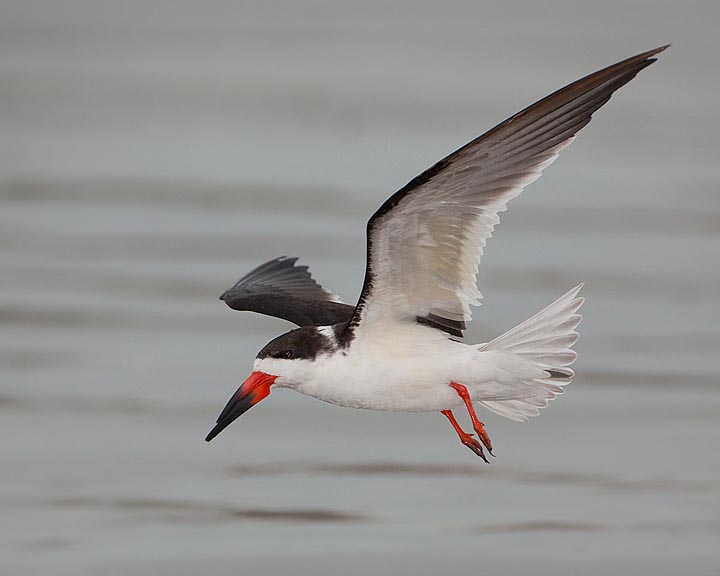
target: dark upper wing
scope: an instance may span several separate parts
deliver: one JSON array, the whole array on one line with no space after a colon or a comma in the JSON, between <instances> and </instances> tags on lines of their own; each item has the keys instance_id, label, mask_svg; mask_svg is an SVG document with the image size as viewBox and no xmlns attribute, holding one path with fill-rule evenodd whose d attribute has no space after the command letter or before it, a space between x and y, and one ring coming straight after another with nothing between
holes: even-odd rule
<instances>
[{"instance_id":1,"label":"dark upper wing","mask_svg":"<svg viewBox=\"0 0 720 576\"><path fill-rule=\"evenodd\" d=\"M475 283L483 249L508 201L520 194L524 187L539 177L542 170L556 159L561 149L570 144L576 133L590 121L592 114L608 101L613 92L628 82L641 70L656 60L651 57L666 48L662 47L635 56L599 71L567 86L523 110L445 158L413 180L387 200L371 218L367 227L367 260L365 280L361 295L348 329L353 330L394 321L419 321L460 337L471 315L471 305L478 305L481 295Z\"/></svg>"},{"instance_id":2,"label":"dark upper wing","mask_svg":"<svg viewBox=\"0 0 720 576\"><path fill-rule=\"evenodd\" d=\"M227 305L236 310L251 311L284 319L301 326L328 325L348 321L353 313L354 307L340 302L337 296L321 287L311 276L307 266L295 266L297 258L280 257L260 265L244 276L231 288L223 293L220 297Z\"/></svg>"}]
</instances>

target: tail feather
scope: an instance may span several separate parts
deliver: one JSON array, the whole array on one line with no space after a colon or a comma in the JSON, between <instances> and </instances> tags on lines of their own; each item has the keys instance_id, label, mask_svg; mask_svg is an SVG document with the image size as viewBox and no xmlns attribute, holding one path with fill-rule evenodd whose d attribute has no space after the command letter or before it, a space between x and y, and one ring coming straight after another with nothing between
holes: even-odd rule
<instances>
[{"instance_id":1,"label":"tail feather","mask_svg":"<svg viewBox=\"0 0 720 576\"><path fill-rule=\"evenodd\" d=\"M570 383L576 373L569 367L576 359L577 355L571 348L580 336L576 329L583 317L577 313L585 300L577 295L584 284L580 284L524 322L479 348L480 351L494 351L508 353L525 361L532 367L534 376L529 379L524 378L517 383L518 392L522 391L521 396L503 400L486 400L478 402L491 411L517 421L526 421L529 417L538 415L540 410L546 407L548 402L564 391L562 387Z\"/></svg>"}]
</instances>

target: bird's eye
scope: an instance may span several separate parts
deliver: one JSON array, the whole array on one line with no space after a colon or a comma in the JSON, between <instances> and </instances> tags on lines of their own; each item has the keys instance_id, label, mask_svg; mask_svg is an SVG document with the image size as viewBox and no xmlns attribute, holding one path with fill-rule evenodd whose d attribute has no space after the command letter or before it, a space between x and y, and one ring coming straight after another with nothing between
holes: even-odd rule
<instances>
[{"instance_id":1,"label":"bird's eye","mask_svg":"<svg viewBox=\"0 0 720 576\"><path fill-rule=\"evenodd\" d=\"M287 350L283 353L283 357L287 359L289 359L293 357L293 353L291 350Z\"/></svg>"}]
</instances>

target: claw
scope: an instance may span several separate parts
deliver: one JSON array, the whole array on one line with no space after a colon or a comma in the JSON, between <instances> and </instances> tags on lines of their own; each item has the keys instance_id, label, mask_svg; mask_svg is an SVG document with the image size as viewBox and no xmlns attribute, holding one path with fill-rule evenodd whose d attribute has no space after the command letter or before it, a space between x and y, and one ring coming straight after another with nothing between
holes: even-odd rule
<instances>
[{"instance_id":1,"label":"claw","mask_svg":"<svg viewBox=\"0 0 720 576\"><path fill-rule=\"evenodd\" d=\"M472 434L463 431L455 419L451 410L444 410L440 412L445 416L446 416L455 430L462 443L469 448L478 456L484 460L485 462L489 464L489 462L485 456L482 444L475 439Z\"/></svg>"},{"instance_id":2,"label":"claw","mask_svg":"<svg viewBox=\"0 0 720 576\"><path fill-rule=\"evenodd\" d=\"M492 454L492 444L488 434L485 430L482 421L474 423L474 429L478 436L481 441L487 450Z\"/></svg>"},{"instance_id":3,"label":"claw","mask_svg":"<svg viewBox=\"0 0 720 576\"><path fill-rule=\"evenodd\" d=\"M489 464L489 462L484 452L482 445L474 438L468 433L465 438L461 438L461 442L470 449L478 456L484 461Z\"/></svg>"}]
</instances>

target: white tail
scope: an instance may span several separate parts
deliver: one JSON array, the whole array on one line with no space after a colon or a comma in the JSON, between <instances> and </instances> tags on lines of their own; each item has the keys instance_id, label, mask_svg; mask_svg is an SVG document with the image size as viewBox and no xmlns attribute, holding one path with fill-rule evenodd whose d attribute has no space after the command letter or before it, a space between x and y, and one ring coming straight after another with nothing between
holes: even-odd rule
<instances>
[{"instance_id":1,"label":"white tail","mask_svg":"<svg viewBox=\"0 0 720 576\"><path fill-rule=\"evenodd\" d=\"M518 392L523 391L513 399L501 400L488 400L477 402L492 411L515 421L527 421L528 417L538 415L540 409L545 408L550 400L563 393L563 386L570 383L574 376L574 371L569 367L578 356L572 349L580 334L575 330L583 317L577 313L585 299L576 296L584 284L580 284L562 296L554 302L524 322L479 348L480 351L494 351L508 353L527 362L534 368L535 377L518 382Z\"/></svg>"}]
</instances>

